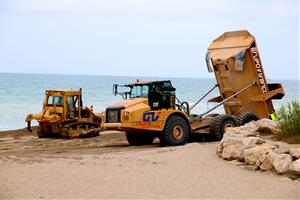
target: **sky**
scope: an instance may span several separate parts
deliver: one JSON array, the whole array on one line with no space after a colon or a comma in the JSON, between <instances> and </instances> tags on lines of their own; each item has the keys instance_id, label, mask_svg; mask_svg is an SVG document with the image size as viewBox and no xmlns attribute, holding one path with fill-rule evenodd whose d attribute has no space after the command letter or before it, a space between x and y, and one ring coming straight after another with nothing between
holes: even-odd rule
<instances>
[{"instance_id":1,"label":"sky","mask_svg":"<svg viewBox=\"0 0 300 200\"><path fill-rule=\"evenodd\" d=\"M267 79L300 79L299 68L299 0L293 0L186 0L0 0L0 73L31 73L64 74L112 75L133 76L176 77L213 77L207 70L205 60L207 49L211 41L227 31L246 29L255 36L261 56L263 65Z\"/></svg>"}]
</instances>

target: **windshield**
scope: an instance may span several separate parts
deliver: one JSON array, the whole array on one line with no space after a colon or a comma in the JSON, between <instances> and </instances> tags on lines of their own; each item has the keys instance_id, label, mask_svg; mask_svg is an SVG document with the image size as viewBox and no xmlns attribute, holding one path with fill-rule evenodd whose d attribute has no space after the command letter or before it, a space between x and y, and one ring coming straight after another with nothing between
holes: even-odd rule
<instances>
[{"instance_id":1,"label":"windshield","mask_svg":"<svg viewBox=\"0 0 300 200\"><path fill-rule=\"evenodd\" d=\"M63 105L63 97L61 96L49 96L48 99L48 103L47 101L48 105Z\"/></svg>"},{"instance_id":2,"label":"windshield","mask_svg":"<svg viewBox=\"0 0 300 200\"><path fill-rule=\"evenodd\" d=\"M148 98L148 94L149 86L147 85L134 85L131 90L130 98L137 98L141 97L144 98Z\"/></svg>"}]
</instances>

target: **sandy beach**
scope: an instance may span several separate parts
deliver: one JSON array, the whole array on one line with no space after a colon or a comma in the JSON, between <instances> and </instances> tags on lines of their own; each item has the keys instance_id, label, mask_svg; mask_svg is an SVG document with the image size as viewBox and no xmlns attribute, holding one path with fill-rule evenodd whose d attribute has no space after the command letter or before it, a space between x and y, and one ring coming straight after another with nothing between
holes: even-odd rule
<instances>
[{"instance_id":1,"label":"sandy beach","mask_svg":"<svg viewBox=\"0 0 300 200\"><path fill-rule=\"evenodd\" d=\"M193 142L184 146L172 147L160 147L157 140L153 145L136 147L128 146L124 133L116 132L105 132L100 136L94 138L66 140L60 139L39 139L34 133L30 133L24 129L19 130L0 132L0 198L84 198L172 198L180 199L185 198L238 199L300 199L300 182L291 180L285 176L280 176L270 172L251 171L237 162L226 162L216 156L216 148L219 142Z\"/></svg>"}]
</instances>

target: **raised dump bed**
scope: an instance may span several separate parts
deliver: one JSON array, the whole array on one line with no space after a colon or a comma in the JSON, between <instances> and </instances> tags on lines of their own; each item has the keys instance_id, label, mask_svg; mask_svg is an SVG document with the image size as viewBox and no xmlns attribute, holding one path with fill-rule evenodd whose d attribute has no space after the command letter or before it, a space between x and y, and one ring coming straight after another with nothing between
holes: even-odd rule
<instances>
[{"instance_id":1,"label":"raised dump bed","mask_svg":"<svg viewBox=\"0 0 300 200\"><path fill-rule=\"evenodd\" d=\"M209 102L221 102L236 93L246 88L247 89L224 103L224 107L226 114L235 115L251 111L253 113L259 118L270 118L270 116L274 111L272 99L281 99L284 95L284 91L282 85L279 83L267 83L256 42L255 37L245 30L238 31L226 32L212 42L208 48L208 51L206 56L206 60L209 72L214 72L220 93L220 96L210 99Z\"/></svg>"}]
</instances>

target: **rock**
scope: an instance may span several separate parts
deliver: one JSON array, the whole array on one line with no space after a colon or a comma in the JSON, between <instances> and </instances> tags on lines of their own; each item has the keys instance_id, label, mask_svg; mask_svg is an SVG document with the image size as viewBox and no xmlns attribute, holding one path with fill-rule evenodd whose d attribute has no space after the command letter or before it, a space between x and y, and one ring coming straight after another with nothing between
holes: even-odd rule
<instances>
[{"instance_id":1,"label":"rock","mask_svg":"<svg viewBox=\"0 0 300 200\"><path fill-rule=\"evenodd\" d=\"M289 147L287 143L279 142L271 142L273 143L269 143L271 144L277 147L277 149L273 152L280 154L285 154L289 153Z\"/></svg>"},{"instance_id":2,"label":"rock","mask_svg":"<svg viewBox=\"0 0 300 200\"><path fill-rule=\"evenodd\" d=\"M217 149L217 154L220 154L218 155L222 154L224 148L229 145L240 144L242 144L242 138L240 137L233 137L225 134L223 137L223 138L220 143Z\"/></svg>"},{"instance_id":3,"label":"rock","mask_svg":"<svg viewBox=\"0 0 300 200\"><path fill-rule=\"evenodd\" d=\"M269 150L267 151L260 156L256 162L256 166L257 166L263 171L272 170L273 168L272 161L271 163L270 155L273 151L274 150Z\"/></svg>"},{"instance_id":4,"label":"rock","mask_svg":"<svg viewBox=\"0 0 300 200\"><path fill-rule=\"evenodd\" d=\"M241 146L241 144L231 144L233 145L229 145L225 146L222 152L222 158L226 160L233 160L237 159L237 153Z\"/></svg>"},{"instance_id":5,"label":"rock","mask_svg":"<svg viewBox=\"0 0 300 200\"><path fill-rule=\"evenodd\" d=\"M243 168L250 171L254 171L258 170L258 167L255 165L245 165Z\"/></svg>"},{"instance_id":6,"label":"rock","mask_svg":"<svg viewBox=\"0 0 300 200\"><path fill-rule=\"evenodd\" d=\"M253 145L257 145L265 143L266 142L262 139L258 137L246 137L242 139L242 145L245 146Z\"/></svg>"},{"instance_id":7,"label":"rock","mask_svg":"<svg viewBox=\"0 0 300 200\"><path fill-rule=\"evenodd\" d=\"M238 159L240 161L244 161L244 152L246 149L250 149L254 147L256 147L256 145L259 145L264 143L266 142L262 139L258 137L246 137L242 139L242 144L241 148L237 149L236 155L236 159Z\"/></svg>"},{"instance_id":8,"label":"rock","mask_svg":"<svg viewBox=\"0 0 300 200\"><path fill-rule=\"evenodd\" d=\"M289 153L292 157L298 159L296 158L300 158L300 148L289 148Z\"/></svg>"},{"instance_id":9,"label":"rock","mask_svg":"<svg viewBox=\"0 0 300 200\"><path fill-rule=\"evenodd\" d=\"M260 145L249 149L245 149L244 152L244 159L246 163L246 164L255 165L257 160L258 160L260 156L266 152L266 151L275 149L275 146L271 145L265 143L265 144Z\"/></svg>"},{"instance_id":10,"label":"rock","mask_svg":"<svg viewBox=\"0 0 300 200\"><path fill-rule=\"evenodd\" d=\"M249 145L245 146L241 146L240 150L239 148L236 154L237 160L240 161L244 161L244 152L246 149L250 149L256 147L256 145Z\"/></svg>"},{"instance_id":11,"label":"rock","mask_svg":"<svg viewBox=\"0 0 300 200\"><path fill-rule=\"evenodd\" d=\"M240 127L229 127L227 128L226 129L223 137L227 135L232 135L232 136L236 135L240 135L240 132L238 128Z\"/></svg>"},{"instance_id":12,"label":"rock","mask_svg":"<svg viewBox=\"0 0 300 200\"><path fill-rule=\"evenodd\" d=\"M259 137L256 136L260 134L268 134L273 133L278 131L277 128L278 123L268 119L263 119L258 121L248 123L243 126L239 127L231 127L227 128L222 140L219 145L217 151L220 157L226 160L234 160L245 161L246 166L247 166L252 170L260 169L264 171L275 169L277 173L282 174L288 172L288 171L295 174L300 175L300 148L289 148L288 144L281 142L270 142L266 143L266 141ZM298 160L293 162L293 158Z\"/></svg>"},{"instance_id":13,"label":"rock","mask_svg":"<svg viewBox=\"0 0 300 200\"><path fill-rule=\"evenodd\" d=\"M225 134L224 132L223 138L229 137L236 138L240 138L240 139L244 137L243 135L230 132L226 132ZM229 129L228 127L226 130Z\"/></svg>"},{"instance_id":14,"label":"rock","mask_svg":"<svg viewBox=\"0 0 300 200\"><path fill-rule=\"evenodd\" d=\"M292 163L292 157L288 154L284 154L270 153L270 160L273 166L277 173L282 174L288 172L290 164Z\"/></svg>"},{"instance_id":15,"label":"rock","mask_svg":"<svg viewBox=\"0 0 300 200\"><path fill-rule=\"evenodd\" d=\"M277 128L278 122L273 121L268 119L261 119L261 120L249 122L243 126L237 127L230 127L226 128L226 133L233 135L240 135L244 137L255 136L260 135L260 132L269 132L273 133L278 131Z\"/></svg>"},{"instance_id":16,"label":"rock","mask_svg":"<svg viewBox=\"0 0 300 200\"><path fill-rule=\"evenodd\" d=\"M289 172L297 175L300 175L300 158L296 160L297 161L292 162L290 166L289 167Z\"/></svg>"},{"instance_id":17,"label":"rock","mask_svg":"<svg viewBox=\"0 0 300 200\"><path fill-rule=\"evenodd\" d=\"M257 124L258 128L267 128L271 130L272 132L276 132L278 131L277 126L279 122L277 121L273 121L269 119L263 118L265 119L263 119L256 121L256 126Z\"/></svg>"},{"instance_id":18,"label":"rock","mask_svg":"<svg viewBox=\"0 0 300 200\"><path fill-rule=\"evenodd\" d=\"M248 132L247 134L249 134L249 132L251 132L256 131L256 130L258 127L256 121L251 121L253 122L250 122L244 125L245 126L238 127L242 130Z\"/></svg>"},{"instance_id":19,"label":"rock","mask_svg":"<svg viewBox=\"0 0 300 200\"><path fill-rule=\"evenodd\" d=\"M256 145L264 143L264 142L265 141L258 137L244 137L246 138L240 137L232 137L232 134L226 134L223 138L217 150L217 154L221 157L226 160L232 160L237 159L241 161L244 160L244 150L247 149L255 147Z\"/></svg>"},{"instance_id":20,"label":"rock","mask_svg":"<svg viewBox=\"0 0 300 200\"><path fill-rule=\"evenodd\" d=\"M253 135L257 135L256 131L258 127L256 126L255 122L250 122L243 126L237 127L230 127L226 128L226 133L234 135L238 135L244 137L245 137L255 134Z\"/></svg>"}]
</instances>

